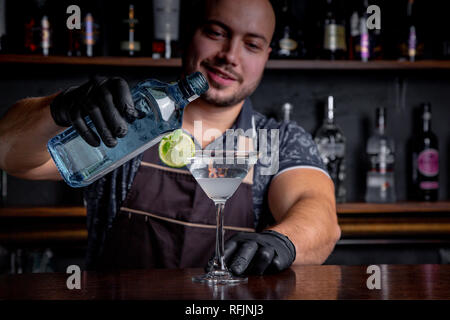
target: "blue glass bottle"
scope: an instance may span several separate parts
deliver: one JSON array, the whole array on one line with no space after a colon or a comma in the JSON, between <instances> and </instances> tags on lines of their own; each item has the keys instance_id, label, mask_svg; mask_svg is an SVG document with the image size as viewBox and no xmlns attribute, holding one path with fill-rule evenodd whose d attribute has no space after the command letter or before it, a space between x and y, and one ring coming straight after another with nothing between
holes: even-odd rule
<instances>
[{"instance_id":1,"label":"blue glass bottle","mask_svg":"<svg viewBox=\"0 0 450 320\"><path fill-rule=\"evenodd\" d=\"M108 148L102 141L99 147L92 147L80 137L78 133L71 127L49 140L47 147L60 173L66 182L72 187L85 187L159 142L165 133L181 128L184 108L187 104L196 99L202 94L207 91L209 87L206 79L199 71L175 83L169 84L152 79L144 81L132 88L131 93L135 106L144 116L128 125L128 132L124 138L117 138L118 142L114 148ZM92 121L87 117L85 122L97 133Z\"/></svg>"}]
</instances>

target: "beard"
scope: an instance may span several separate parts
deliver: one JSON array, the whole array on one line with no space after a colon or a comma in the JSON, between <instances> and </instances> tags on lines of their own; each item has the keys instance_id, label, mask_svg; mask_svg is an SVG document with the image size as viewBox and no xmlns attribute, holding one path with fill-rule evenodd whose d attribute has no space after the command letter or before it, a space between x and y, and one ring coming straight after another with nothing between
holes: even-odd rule
<instances>
[{"instance_id":1,"label":"beard","mask_svg":"<svg viewBox=\"0 0 450 320\"><path fill-rule=\"evenodd\" d=\"M228 107L233 106L241 102L251 95L255 91L259 84L262 78L263 74L261 74L257 80L245 86L239 86L236 91L231 93L227 95L219 95L227 88L215 83L211 83L208 85L214 90L209 90L201 96L203 100L212 105L219 107ZM243 77L239 74L235 72L232 68L225 64L221 62L214 61L208 60L204 60L200 65L205 68L212 67L217 67L224 68L228 72L234 76L241 85L243 81ZM185 74L189 74L199 70L193 66L189 66L187 62L187 67L184 71Z\"/></svg>"},{"instance_id":2,"label":"beard","mask_svg":"<svg viewBox=\"0 0 450 320\"><path fill-rule=\"evenodd\" d=\"M241 102L251 95L255 91L261 81L262 75L257 81L245 87L238 89L238 91L233 93L226 96L218 96L213 92L208 91L201 96L203 100L209 103L218 107L228 107L233 106ZM216 90L220 90L220 88L215 88Z\"/></svg>"}]
</instances>

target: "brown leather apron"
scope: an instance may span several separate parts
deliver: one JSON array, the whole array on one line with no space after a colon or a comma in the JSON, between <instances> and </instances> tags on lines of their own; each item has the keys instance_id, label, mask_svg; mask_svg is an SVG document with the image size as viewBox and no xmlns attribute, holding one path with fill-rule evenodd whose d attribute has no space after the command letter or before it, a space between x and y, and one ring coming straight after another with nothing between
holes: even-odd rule
<instances>
[{"instance_id":1,"label":"brown leather apron","mask_svg":"<svg viewBox=\"0 0 450 320\"><path fill-rule=\"evenodd\" d=\"M204 267L214 252L216 227L215 207L213 201L209 199L188 170L171 168L161 164L158 155L158 144L144 152L144 156L131 188L113 224L106 237L103 251L100 256L99 269L135 269ZM238 231L254 231L254 219L252 195L253 169L251 170L234 194L226 203L224 211L225 241Z\"/></svg>"}]
</instances>

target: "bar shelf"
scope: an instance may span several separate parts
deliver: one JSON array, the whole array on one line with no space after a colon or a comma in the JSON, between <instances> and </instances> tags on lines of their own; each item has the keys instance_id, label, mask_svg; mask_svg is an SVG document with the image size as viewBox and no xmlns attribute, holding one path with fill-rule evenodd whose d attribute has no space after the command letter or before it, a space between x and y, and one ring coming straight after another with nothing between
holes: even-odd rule
<instances>
[{"instance_id":1,"label":"bar shelf","mask_svg":"<svg viewBox=\"0 0 450 320\"><path fill-rule=\"evenodd\" d=\"M359 61L342 60L338 61L318 60L269 60L266 69L271 70L450 70L450 60L425 60L413 62L392 60L386 60L370 61L366 63ZM119 67L144 67L167 68L181 68L181 59L177 58L171 59L153 59L149 57L116 57L112 56L108 57L79 57L57 56L25 55L26 54L0 54L0 64L31 64L54 65L104 66Z\"/></svg>"}]
</instances>

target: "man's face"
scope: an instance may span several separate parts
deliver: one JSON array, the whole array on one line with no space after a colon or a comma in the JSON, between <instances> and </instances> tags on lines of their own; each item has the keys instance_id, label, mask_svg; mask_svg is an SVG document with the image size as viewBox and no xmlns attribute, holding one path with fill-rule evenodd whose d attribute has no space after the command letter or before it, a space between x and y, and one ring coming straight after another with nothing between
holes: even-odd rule
<instances>
[{"instance_id":1,"label":"man's face","mask_svg":"<svg viewBox=\"0 0 450 320\"><path fill-rule=\"evenodd\" d=\"M270 43L275 25L275 17L270 3L266 0L211 0L207 2L205 22L194 34L193 38L185 53L184 66L184 73L189 74L196 71L202 72L207 78L210 88L203 98L207 102L217 106L233 106L252 94L260 82L270 51Z\"/></svg>"}]
</instances>

